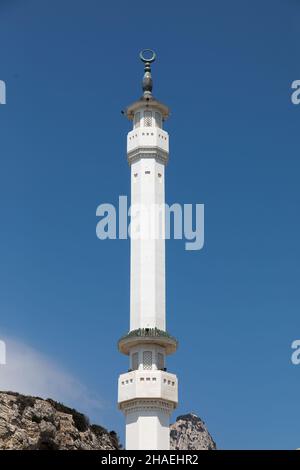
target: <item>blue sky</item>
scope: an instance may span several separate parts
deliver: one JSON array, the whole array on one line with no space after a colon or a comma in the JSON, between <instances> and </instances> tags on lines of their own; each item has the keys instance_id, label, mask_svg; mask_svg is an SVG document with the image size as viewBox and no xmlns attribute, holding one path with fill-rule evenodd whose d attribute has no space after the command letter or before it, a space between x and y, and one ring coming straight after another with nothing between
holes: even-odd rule
<instances>
[{"instance_id":1,"label":"blue sky","mask_svg":"<svg viewBox=\"0 0 300 470\"><path fill-rule=\"evenodd\" d=\"M129 327L129 241L100 241L96 236L96 207L103 202L117 203L119 195L129 195L129 170L126 160L126 135L131 126L119 111L141 95L142 66L137 56L140 49L150 46L159 55L153 69L155 95L170 106L173 114L166 126L172 142L166 185L167 203L205 203L205 245L202 251L184 251L184 241L167 242L167 329L180 340L180 349L168 362L169 369L177 373L180 381L180 405L175 415L192 411L203 417L219 448L295 448L300 446L299 367L291 365L291 342L300 338L299 295L300 226L299 221L299 137L300 106L291 105L291 82L300 78L298 43L300 19L300 3L295 0L226 0L129 2L85 0L0 0L1 79L7 84L7 104L0 107L1 151L0 337L10 337L41 355L76 378L92 396L98 396L103 408L91 411L80 397L70 397L79 409L87 410L94 419L123 435L123 417L116 408L117 376L128 368L127 359L117 352L116 341ZM61 395L58 388L57 397L67 401L69 395ZM35 393L34 379L30 390Z\"/></svg>"}]
</instances>

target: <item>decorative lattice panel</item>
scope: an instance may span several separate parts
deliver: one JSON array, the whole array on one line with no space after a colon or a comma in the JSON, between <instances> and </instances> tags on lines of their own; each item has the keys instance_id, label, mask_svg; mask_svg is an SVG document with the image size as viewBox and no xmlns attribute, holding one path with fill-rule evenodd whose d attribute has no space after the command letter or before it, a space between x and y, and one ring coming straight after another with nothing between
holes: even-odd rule
<instances>
[{"instance_id":1,"label":"decorative lattice panel","mask_svg":"<svg viewBox=\"0 0 300 470\"><path fill-rule=\"evenodd\" d=\"M152 125L152 112L150 111L144 111L144 126L147 127L151 127Z\"/></svg>"},{"instance_id":2,"label":"decorative lattice panel","mask_svg":"<svg viewBox=\"0 0 300 470\"><path fill-rule=\"evenodd\" d=\"M150 351L144 351L143 354L143 369L146 370L151 370L152 368L152 352Z\"/></svg>"}]
</instances>

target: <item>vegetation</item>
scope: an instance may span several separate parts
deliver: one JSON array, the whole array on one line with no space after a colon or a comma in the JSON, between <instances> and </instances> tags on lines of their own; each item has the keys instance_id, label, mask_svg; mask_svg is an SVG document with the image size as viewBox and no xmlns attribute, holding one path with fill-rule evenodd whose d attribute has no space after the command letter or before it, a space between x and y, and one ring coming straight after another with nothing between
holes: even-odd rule
<instances>
[{"instance_id":1,"label":"vegetation","mask_svg":"<svg viewBox=\"0 0 300 470\"><path fill-rule=\"evenodd\" d=\"M87 431L89 427L89 421L87 417L83 414L72 408L70 408L60 403L48 398L46 401L50 403L58 412L60 412L72 415L75 427L81 432Z\"/></svg>"}]
</instances>

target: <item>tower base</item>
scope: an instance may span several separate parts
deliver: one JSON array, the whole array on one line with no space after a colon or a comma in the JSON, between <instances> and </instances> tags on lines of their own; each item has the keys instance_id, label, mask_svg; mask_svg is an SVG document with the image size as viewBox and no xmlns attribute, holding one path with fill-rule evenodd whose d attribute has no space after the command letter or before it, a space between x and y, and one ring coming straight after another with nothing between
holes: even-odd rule
<instances>
[{"instance_id":1,"label":"tower base","mask_svg":"<svg viewBox=\"0 0 300 470\"><path fill-rule=\"evenodd\" d=\"M122 404L122 409L126 418L126 450L169 450L170 446L170 415L174 408L173 404L163 401L143 399L138 399Z\"/></svg>"}]
</instances>

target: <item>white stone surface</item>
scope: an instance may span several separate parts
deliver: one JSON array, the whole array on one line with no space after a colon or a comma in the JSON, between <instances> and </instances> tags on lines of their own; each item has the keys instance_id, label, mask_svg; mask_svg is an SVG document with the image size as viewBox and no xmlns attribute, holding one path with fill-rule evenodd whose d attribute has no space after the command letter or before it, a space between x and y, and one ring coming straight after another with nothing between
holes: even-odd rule
<instances>
[{"instance_id":1,"label":"white stone surface","mask_svg":"<svg viewBox=\"0 0 300 470\"><path fill-rule=\"evenodd\" d=\"M171 403L174 409L178 401L178 384L176 375L164 371L152 370L137 370L122 374L119 377L118 392L118 401L120 404L126 401L132 400L136 398L157 398L165 400Z\"/></svg>"},{"instance_id":2,"label":"white stone surface","mask_svg":"<svg viewBox=\"0 0 300 470\"><path fill-rule=\"evenodd\" d=\"M157 328L165 330L165 270L164 205L165 196L164 191L164 165L153 158L142 158L131 165L131 202L132 210L135 214L135 225L140 227L140 236L131 238L131 268L130 313L130 330L141 328Z\"/></svg>"},{"instance_id":3,"label":"white stone surface","mask_svg":"<svg viewBox=\"0 0 300 470\"><path fill-rule=\"evenodd\" d=\"M164 151L169 152L169 137L167 132L159 128L153 127L144 127L142 128L134 129L128 133L127 140L127 152L130 152L136 148L141 147L158 147Z\"/></svg>"},{"instance_id":4,"label":"white stone surface","mask_svg":"<svg viewBox=\"0 0 300 470\"><path fill-rule=\"evenodd\" d=\"M135 411L129 411L125 413L126 423L126 450L168 450L170 446L169 412L161 409L159 407L147 408L145 403L141 403L141 408L137 407Z\"/></svg>"}]
</instances>

